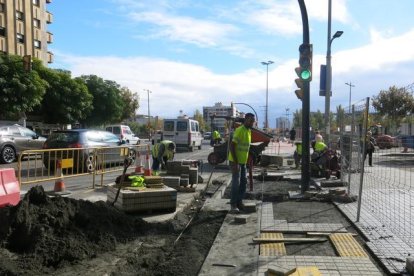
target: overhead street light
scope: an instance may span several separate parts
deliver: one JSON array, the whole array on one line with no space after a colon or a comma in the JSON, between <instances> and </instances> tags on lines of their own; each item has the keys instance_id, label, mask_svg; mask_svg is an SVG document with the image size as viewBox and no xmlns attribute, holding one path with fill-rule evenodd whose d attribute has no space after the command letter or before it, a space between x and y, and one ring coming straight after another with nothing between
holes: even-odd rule
<instances>
[{"instance_id":1,"label":"overhead street light","mask_svg":"<svg viewBox=\"0 0 414 276\"><path fill-rule=\"evenodd\" d=\"M261 64L266 66L266 98L265 115L265 129L267 130L269 125L268 124L268 69L269 65L273 64L274 62L270 60L266 62L261 62Z\"/></svg>"},{"instance_id":2,"label":"overhead street light","mask_svg":"<svg viewBox=\"0 0 414 276\"><path fill-rule=\"evenodd\" d=\"M326 68L326 75L325 110L325 120L326 134L326 138L327 144L329 144L330 128L330 101L332 81L332 77L331 56L331 47L333 40L340 37L343 33L343 31L337 31L331 38L331 26L332 0L329 0L328 5L328 30L327 45Z\"/></svg>"},{"instance_id":3,"label":"overhead street light","mask_svg":"<svg viewBox=\"0 0 414 276\"><path fill-rule=\"evenodd\" d=\"M349 113L351 113L351 99L352 91L352 87L354 87L356 86L351 83L353 82L348 82L350 83L344 83L349 86Z\"/></svg>"}]
</instances>

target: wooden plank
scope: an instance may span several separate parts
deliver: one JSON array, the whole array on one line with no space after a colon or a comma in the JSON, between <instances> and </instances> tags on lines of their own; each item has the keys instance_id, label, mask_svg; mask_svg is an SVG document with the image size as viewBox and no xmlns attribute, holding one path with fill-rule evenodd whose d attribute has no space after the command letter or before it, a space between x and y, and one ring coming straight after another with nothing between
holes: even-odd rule
<instances>
[{"instance_id":1,"label":"wooden plank","mask_svg":"<svg viewBox=\"0 0 414 276\"><path fill-rule=\"evenodd\" d=\"M265 242L263 243L278 242L276 243L284 242L282 243L291 242L296 242L300 243L301 242L305 243L310 242L324 242L328 240L325 238L253 238L253 242L261 243Z\"/></svg>"},{"instance_id":2,"label":"wooden plank","mask_svg":"<svg viewBox=\"0 0 414 276\"><path fill-rule=\"evenodd\" d=\"M309 236L328 236L334 233L332 232L307 232L306 235ZM355 237L356 236L358 236L358 234L354 233L348 233Z\"/></svg>"}]
</instances>

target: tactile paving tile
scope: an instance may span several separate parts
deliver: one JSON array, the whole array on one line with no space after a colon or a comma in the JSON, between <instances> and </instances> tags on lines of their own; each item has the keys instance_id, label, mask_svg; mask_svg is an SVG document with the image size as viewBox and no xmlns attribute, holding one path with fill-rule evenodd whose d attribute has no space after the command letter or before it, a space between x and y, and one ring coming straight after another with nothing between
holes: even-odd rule
<instances>
[{"instance_id":1,"label":"tactile paving tile","mask_svg":"<svg viewBox=\"0 0 414 276\"><path fill-rule=\"evenodd\" d=\"M259 256L259 271L258 275L265 275L269 268L275 267L281 270L288 271L298 267L308 267L313 266L318 268L323 276L344 275L344 276L355 275L367 276L370 275L382 275L382 274L371 261L369 258L343 257L321 256L287 256L269 257Z\"/></svg>"},{"instance_id":2,"label":"tactile paving tile","mask_svg":"<svg viewBox=\"0 0 414 276\"><path fill-rule=\"evenodd\" d=\"M269 231L288 233L293 233L316 232L347 232L346 228L342 224L338 223L283 223L283 221L277 220L272 223L267 222L265 227L261 226L261 230L271 232Z\"/></svg>"},{"instance_id":3,"label":"tactile paving tile","mask_svg":"<svg viewBox=\"0 0 414 276\"><path fill-rule=\"evenodd\" d=\"M335 248L340 257L357 257L368 258L368 256L364 250L361 246L352 235L351 233L333 233L335 234L330 234L329 237Z\"/></svg>"},{"instance_id":4,"label":"tactile paving tile","mask_svg":"<svg viewBox=\"0 0 414 276\"><path fill-rule=\"evenodd\" d=\"M273 242L269 243L261 243L260 245L260 249L259 254L265 256L283 256L287 254L285 245L281 242L275 243L277 242ZM261 233L259 238L270 239L282 239L284 238L282 233Z\"/></svg>"}]
</instances>

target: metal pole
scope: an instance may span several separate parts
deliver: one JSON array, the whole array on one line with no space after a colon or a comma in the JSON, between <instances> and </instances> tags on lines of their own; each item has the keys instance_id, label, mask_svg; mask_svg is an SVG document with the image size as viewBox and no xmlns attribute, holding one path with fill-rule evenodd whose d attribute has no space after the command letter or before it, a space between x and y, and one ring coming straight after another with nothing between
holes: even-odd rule
<instances>
[{"instance_id":1,"label":"metal pole","mask_svg":"<svg viewBox=\"0 0 414 276\"><path fill-rule=\"evenodd\" d=\"M352 106L352 120L351 125L350 144L348 165L348 194L349 196L351 191L350 188L351 182L352 164L353 143L354 135L353 137L355 126L355 106Z\"/></svg>"},{"instance_id":2,"label":"metal pole","mask_svg":"<svg viewBox=\"0 0 414 276\"><path fill-rule=\"evenodd\" d=\"M360 212L362 200L363 181L364 175L365 154L366 148L366 138L368 125L369 105L369 97L366 98L366 102L365 113L364 111L365 116L362 140L363 138L362 149L362 154L360 164L361 173L360 174L360 185L359 189L358 202L357 213L356 222L359 222L360 216Z\"/></svg>"},{"instance_id":3,"label":"metal pole","mask_svg":"<svg viewBox=\"0 0 414 276\"><path fill-rule=\"evenodd\" d=\"M348 82L350 83L344 83L349 86L349 112L350 114L351 104L351 99L352 91L352 87L354 87L356 86L351 83L353 82Z\"/></svg>"},{"instance_id":4,"label":"metal pole","mask_svg":"<svg viewBox=\"0 0 414 276\"><path fill-rule=\"evenodd\" d=\"M151 141L151 129L150 114L150 98L149 93L150 95L151 91L147 89L146 92L147 90L148 100L148 125L149 137L149 141Z\"/></svg>"},{"instance_id":5,"label":"metal pole","mask_svg":"<svg viewBox=\"0 0 414 276\"><path fill-rule=\"evenodd\" d=\"M331 22L332 4L332 0L328 0L328 24L327 45L326 68L326 80L325 103L325 120L326 134L325 132L326 138L326 142L329 146L330 132L330 117L329 119L330 111L330 101L331 85L332 79L331 70L332 72L331 63L331 42L332 44L331 35Z\"/></svg>"},{"instance_id":6,"label":"metal pole","mask_svg":"<svg viewBox=\"0 0 414 276\"><path fill-rule=\"evenodd\" d=\"M265 127L267 131L268 127L268 69L269 63L267 63L266 66L266 73L267 71L266 78L266 106L265 123Z\"/></svg>"},{"instance_id":7,"label":"metal pole","mask_svg":"<svg viewBox=\"0 0 414 276\"><path fill-rule=\"evenodd\" d=\"M302 179L301 192L303 195L305 191L309 190L310 174L310 148L309 141L310 131L309 127L310 125L309 119L310 103L310 82L306 81L305 80L303 89L304 93L304 97L302 103L302 119L303 133L302 142L303 146L302 151L302 159L301 177ZM297 0L300 7L302 20L303 30L303 44L310 44L309 31L309 25L307 12L306 7L304 0Z\"/></svg>"}]
</instances>

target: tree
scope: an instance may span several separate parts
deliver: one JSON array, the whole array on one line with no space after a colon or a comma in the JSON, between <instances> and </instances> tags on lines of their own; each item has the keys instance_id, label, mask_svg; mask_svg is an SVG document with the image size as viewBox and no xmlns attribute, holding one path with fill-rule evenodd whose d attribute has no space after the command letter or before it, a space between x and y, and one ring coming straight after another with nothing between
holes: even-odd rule
<instances>
[{"instance_id":1,"label":"tree","mask_svg":"<svg viewBox=\"0 0 414 276\"><path fill-rule=\"evenodd\" d=\"M36 107L40 105L42 98L46 91L47 83L39 77L38 73L33 70L29 72L25 71L23 67L23 62L21 57L4 54L0 54L0 118L8 118L15 117L24 112L30 112ZM38 64L41 62L35 59L34 64Z\"/></svg>"},{"instance_id":2,"label":"tree","mask_svg":"<svg viewBox=\"0 0 414 276\"><path fill-rule=\"evenodd\" d=\"M310 115L310 124L314 130L316 129L320 130L324 129L325 125L324 124L324 114L319 110L316 111L318 112L311 112Z\"/></svg>"},{"instance_id":3,"label":"tree","mask_svg":"<svg viewBox=\"0 0 414 276\"><path fill-rule=\"evenodd\" d=\"M50 123L59 123L66 124L78 122L84 119L91 112L93 97L89 92L87 86L79 79L72 79L69 71L49 69L43 66L36 66L34 69L38 71L39 75L48 83L48 86L42 102L40 115L42 115L45 122Z\"/></svg>"},{"instance_id":4,"label":"tree","mask_svg":"<svg viewBox=\"0 0 414 276\"><path fill-rule=\"evenodd\" d=\"M346 122L345 121L345 109L340 105L336 107L336 127L340 127L342 129Z\"/></svg>"},{"instance_id":5,"label":"tree","mask_svg":"<svg viewBox=\"0 0 414 276\"><path fill-rule=\"evenodd\" d=\"M130 90L126 87L122 87L120 90L120 93L122 100L123 107L122 110L121 120L128 119L134 116L135 115L135 111L139 108L139 97L135 92L135 94Z\"/></svg>"},{"instance_id":6,"label":"tree","mask_svg":"<svg viewBox=\"0 0 414 276\"><path fill-rule=\"evenodd\" d=\"M293 114L293 126L296 128L302 127L302 109L298 110L296 110Z\"/></svg>"},{"instance_id":7,"label":"tree","mask_svg":"<svg viewBox=\"0 0 414 276\"><path fill-rule=\"evenodd\" d=\"M193 116L194 120L198 121L199 122L200 130L205 131L206 131L206 122L204 120L203 115L197 108L196 111L195 111Z\"/></svg>"},{"instance_id":8,"label":"tree","mask_svg":"<svg viewBox=\"0 0 414 276\"><path fill-rule=\"evenodd\" d=\"M387 117L391 120L391 127L395 130L399 127L403 118L414 111L414 99L411 93L406 90L406 88L399 88L395 86L391 86L388 90L381 90L378 95L373 97L372 106L377 110L380 115Z\"/></svg>"},{"instance_id":9,"label":"tree","mask_svg":"<svg viewBox=\"0 0 414 276\"><path fill-rule=\"evenodd\" d=\"M81 121L83 124L92 125L101 125L111 123L117 123L121 121L122 116L124 107L120 91L120 85L113 81L103 79L95 75L84 75L75 79L80 80L88 87L89 92L93 95L93 110L86 118Z\"/></svg>"}]
</instances>

